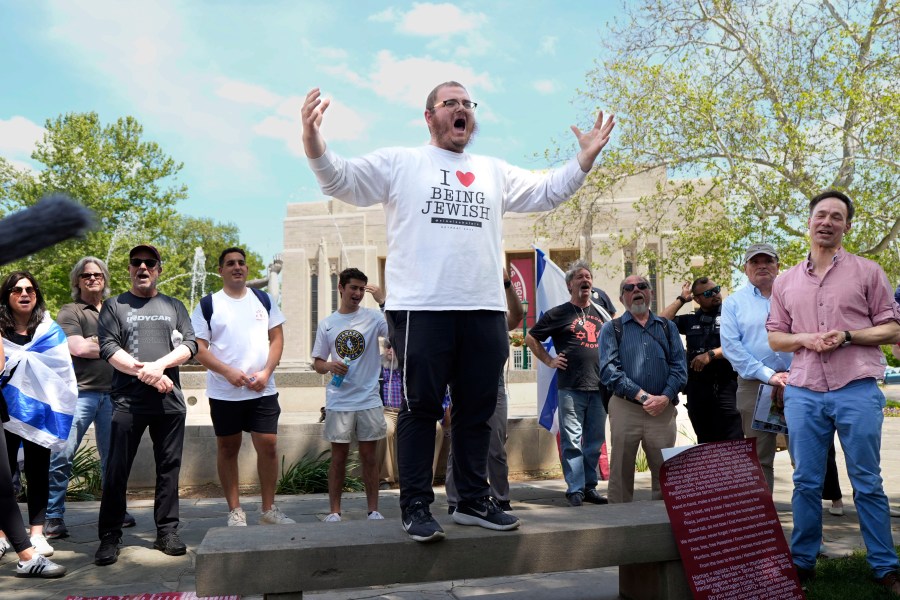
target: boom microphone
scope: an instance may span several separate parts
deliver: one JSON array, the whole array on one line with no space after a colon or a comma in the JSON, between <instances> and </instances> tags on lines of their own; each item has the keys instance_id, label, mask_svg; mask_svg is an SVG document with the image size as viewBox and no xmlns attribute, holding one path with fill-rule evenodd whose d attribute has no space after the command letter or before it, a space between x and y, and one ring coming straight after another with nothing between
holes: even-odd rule
<instances>
[{"instance_id":1,"label":"boom microphone","mask_svg":"<svg viewBox=\"0 0 900 600\"><path fill-rule=\"evenodd\" d=\"M10 215L0 221L0 265L4 265L37 252L58 243L74 237L80 237L93 226L93 214L90 210L74 201L68 195L61 193L53 193L45 196L33 206Z\"/></svg>"}]
</instances>

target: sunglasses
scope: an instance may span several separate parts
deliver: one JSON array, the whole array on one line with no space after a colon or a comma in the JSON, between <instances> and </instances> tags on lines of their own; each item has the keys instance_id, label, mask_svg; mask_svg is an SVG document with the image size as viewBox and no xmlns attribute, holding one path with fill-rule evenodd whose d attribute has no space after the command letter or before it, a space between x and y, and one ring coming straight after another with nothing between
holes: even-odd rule
<instances>
[{"instance_id":1,"label":"sunglasses","mask_svg":"<svg viewBox=\"0 0 900 600\"><path fill-rule=\"evenodd\" d=\"M81 280L99 279L103 279L104 275L101 273L83 273L79 275Z\"/></svg>"},{"instance_id":2,"label":"sunglasses","mask_svg":"<svg viewBox=\"0 0 900 600\"><path fill-rule=\"evenodd\" d=\"M139 268L143 263L149 269L153 269L161 262L155 259L148 258L144 259L140 258L130 258L129 263L132 267Z\"/></svg>"},{"instance_id":3,"label":"sunglasses","mask_svg":"<svg viewBox=\"0 0 900 600\"><path fill-rule=\"evenodd\" d=\"M11 289L10 293L15 296L28 295L30 296L35 294L35 288L31 286L23 287L16 286Z\"/></svg>"},{"instance_id":4,"label":"sunglasses","mask_svg":"<svg viewBox=\"0 0 900 600\"><path fill-rule=\"evenodd\" d=\"M632 283L622 285L622 290L628 292L634 291L635 287L640 290L646 290L650 288L650 284L643 282L635 284L630 284Z\"/></svg>"},{"instance_id":5,"label":"sunglasses","mask_svg":"<svg viewBox=\"0 0 900 600\"><path fill-rule=\"evenodd\" d=\"M709 289L699 294L705 298L710 298L720 293L721 286L716 286Z\"/></svg>"}]
</instances>

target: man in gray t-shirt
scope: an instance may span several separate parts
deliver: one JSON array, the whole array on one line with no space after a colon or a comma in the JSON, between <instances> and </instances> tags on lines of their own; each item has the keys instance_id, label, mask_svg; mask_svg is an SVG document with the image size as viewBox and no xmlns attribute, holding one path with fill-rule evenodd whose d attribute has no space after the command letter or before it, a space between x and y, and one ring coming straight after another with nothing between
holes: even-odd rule
<instances>
[{"instance_id":1,"label":"man in gray t-shirt","mask_svg":"<svg viewBox=\"0 0 900 600\"><path fill-rule=\"evenodd\" d=\"M95 555L95 564L106 565L115 563L121 546L121 527L125 509L125 497L130 469L145 429L149 429L153 441L157 480L154 508L157 537L153 547L169 555L184 555L186 547L176 532L179 523L178 500L178 485L183 443L186 407L180 387L178 367L196 354L197 346L187 310L180 301L159 293L156 287L162 268L160 253L154 246L138 245L130 251L129 270L132 286L129 291L105 301L100 316L100 356L114 367L111 392L114 406L111 428L110 447L98 525L101 544Z\"/></svg>"}]
</instances>

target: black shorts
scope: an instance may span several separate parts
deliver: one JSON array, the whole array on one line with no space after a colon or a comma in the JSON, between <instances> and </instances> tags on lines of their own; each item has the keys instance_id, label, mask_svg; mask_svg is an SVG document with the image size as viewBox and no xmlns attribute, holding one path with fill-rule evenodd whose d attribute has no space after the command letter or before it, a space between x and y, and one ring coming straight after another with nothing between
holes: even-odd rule
<instances>
[{"instance_id":1,"label":"black shorts","mask_svg":"<svg viewBox=\"0 0 900 600\"><path fill-rule=\"evenodd\" d=\"M242 431L277 434L278 419L281 411L278 401L278 392L272 395L248 400L220 400L209 397L210 413L216 436L222 437L236 434Z\"/></svg>"}]
</instances>

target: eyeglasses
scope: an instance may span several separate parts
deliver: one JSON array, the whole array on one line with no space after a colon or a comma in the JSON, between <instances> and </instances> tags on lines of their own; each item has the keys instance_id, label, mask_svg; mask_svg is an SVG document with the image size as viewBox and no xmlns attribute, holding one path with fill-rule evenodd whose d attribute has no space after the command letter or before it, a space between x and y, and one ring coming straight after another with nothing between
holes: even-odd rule
<instances>
[{"instance_id":1,"label":"eyeglasses","mask_svg":"<svg viewBox=\"0 0 900 600\"><path fill-rule=\"evenodd\" d=\"M16 286L11 289L11 295L17 296L26 295L30 296L35 294L35 288L31 286L23 287Z\"/></svg>"},{"instance_id":2,"label":"eyeglasses","mask_svg":"<svg viewBox=\"0 0 900 600\"><path fill-rule=\"evenodd\" d=\"M454 109L461 104L463 108L470 111L474 111L478 104L469 100L448 99L437 103L431 108L434 110L442 106L450 109Z\"/></svg>"},{"instance_id":3,"label":"eyeglasses","mask_svg":"<svg viewBox=\"0 0 900 600\"><path fill-rule=\"evenodd\" d=\"M130 265L135 268L139 268L143 263L149 269L153 269L161 262L155 259L145 258L132 258L128 261Z\"/></svg>"},{"instance_id":4,"label":"eyeglasses","mask_svg":"<svg viewBox=\"0 0 900 600\"><path fill-rule=\"evenodd\" d=\"M641 282L636 284L630 284L632 283L622 285L622 290L628 292L633 291L636 287L640 290L646 290L650 288L649 284L645 282Z\"/></svg>"},{"instance_id":5,"label":"eyeglasses","mask_svg":"<svg viewBox=\"0 0 900 600\"><path fill-rule=\"evenodd\" d=\"M104 275L101 273L83 273L79 275L81 280L100 279L104 279Z\"/></svg>"},{"instance_id":6,"label":"eyeglasses","mask_svg":"<svg viewBox=\"0 0 900 600\"><path fill-rule=\"evenodd\" d=\"M710 298L720 293L721 286L716 286L707 290L706 290L700 294L705 298Z\"/></svg>"}]
</instances>

